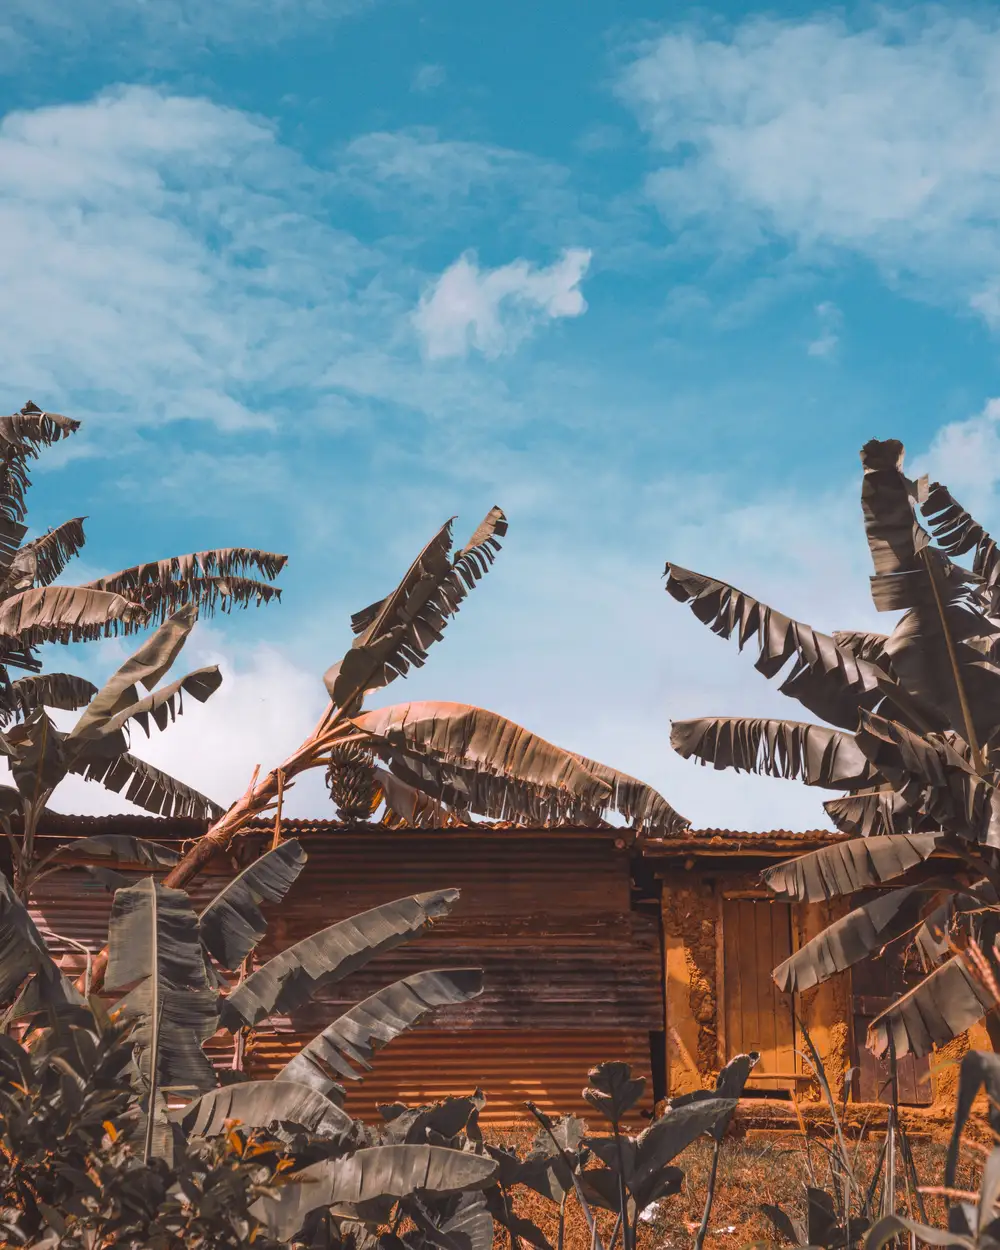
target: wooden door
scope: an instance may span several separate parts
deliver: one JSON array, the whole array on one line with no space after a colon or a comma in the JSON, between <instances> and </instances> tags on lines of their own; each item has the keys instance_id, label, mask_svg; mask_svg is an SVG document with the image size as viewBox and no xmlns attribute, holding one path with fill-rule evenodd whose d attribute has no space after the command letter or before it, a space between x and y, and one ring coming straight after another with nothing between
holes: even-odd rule
<instances>
[{"instance_id":1,"label":"wooden door","mask_svg":"<svg viewBox=\"0 0 1000 1250\"><path fill-rule=\"evenodd\" d=\"M852 970L853 1014L853 1046L852 1065L855 1069L852 1086L854 1101L892 1103L888 1055L878 1060L865 1046L868 1027L873 1019L921 980L922 974L918 967L908 966L905 958L908 939L904 937L889 945L882 951L855 965ZM928 1056L918 1059L910 1053L897 1061L898 1098L902 1105L929 1105L934 1101ZM855 901L865 901L875 895L867 893Z\"/></svg>"},{"instance_id":2,"label":"wooden door","mask_svg":"<svg viewBox=\"0 0 1000 1250\"><path fill-rule=\"evenodd\" d=\"M795 1067L794 1023L790 996L780 993L772 980L771 971L792 953L791 905L785 903L750 899L724 899L722 914L724 959L723 978L726 1059L755 1050L761 1055L748 1083L747 1089L787 1089Z\"/></svg>"}]
</instances>

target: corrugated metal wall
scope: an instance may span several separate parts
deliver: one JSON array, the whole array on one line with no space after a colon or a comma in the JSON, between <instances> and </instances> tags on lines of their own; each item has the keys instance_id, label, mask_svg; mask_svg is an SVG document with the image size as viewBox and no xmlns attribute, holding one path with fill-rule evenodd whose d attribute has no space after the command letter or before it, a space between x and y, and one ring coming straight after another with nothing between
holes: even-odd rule
<instances>
[{"instance_id":1,"label":"corrugated metal wall","mask_svg":"<svg viewBox=\"0 0 1000 1250\"><path fill-rule=\"evenodd\" d=\"M247 1051L247 1071L255 1076L272 1073L341 1011L386 984L422 968L480 966L486 971L486 991L476 1002L441 1014L382 1051L364 1083L350 1092L348 1106L357 1114L372 1115L376 1103L400 1098L410 1102L483 1088L489 1099L484 1121L503 1124L522 1119L526 1097L553 1111L585 1110L580 1094L589 1067L603 1059L626 1059L638 1074L649 1075L649 1031L662 1028L660 953L656 917L631 912L628 852L615 846L613 832L546 830L389 831L377 826L349 829L318 822L293 822L285 831L301 838L310 862L283 904L275 910L261 959L327 925L402 895L455 886L463 892L451 915L421 937L382 956L290 1018L254 1032ZM42 882L35 911L49 929L100 947L111 896L76 873L63 872ZM143 819L130 820L128 831L166 841L170 829L158 824L155 832ZM651 1082L643 1105L652 1105ZM197 893L211 893L206 882Z\"/></svg>"}]
</instances>

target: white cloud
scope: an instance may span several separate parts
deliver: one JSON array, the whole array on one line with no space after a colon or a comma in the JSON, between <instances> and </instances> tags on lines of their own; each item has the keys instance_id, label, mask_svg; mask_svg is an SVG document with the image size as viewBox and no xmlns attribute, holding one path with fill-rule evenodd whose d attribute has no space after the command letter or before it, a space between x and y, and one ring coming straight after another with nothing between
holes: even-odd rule
<instances>
[{"instance_id":1,"label":"white cloud","mask_svg":"<svg viewBox=\"0 0 1000 1250\"><path fill-rule=\"evenodd\" d=\"M413 318L429 359L465 356L472 347L491 359L514 348L545 321L582 315L588 307L579 286L589 266L591 253L584 249L570 248L551 266L539 268L522 259L497 268L481 270L473 252L466 253L443 273L422 298Z\"/></svg>"},{"instance_id":2,"label":"white cloud","mask_svg":"<svg viewBox=\"0 0 1000 1250\"><path fill-rule=\"evenodd\" d=\"M259 645L246 650L236 649L221 633L199 624L170 677L204 665L218 664L223 672L223 685L204 705L185 698L183 715L161 732L153 726L149 740L139 728L132 729L132 749L140 757L182 779L226 807L245 791L257 764L262 774L280 763L303 741L322 713L327 700L319 671L307 672L282 648ZM132 803L94 783L70 776L58 787L51 805L54 810L92 815L136 810ZM307 774L289 791L283 808L289 816L319 816L330 809L321 772ZM86 675L98 684L123 660L128 650L120 643L112 642L87 650ZM56 713L57 723L66 728L74 716Z\"/></svg>"},{"instance_id":3,"label":"white cloud","mask_svg":"<svg viewBox=\"0 0 1000 1250\"><path fill-rule=\"evenodd\" d=\"M430 93L443 85L446 79L446 71L442 65L430 63L426 63L419 66L412 77L411 87L415 92L423 94Z\"/></svg>"},{"instance_id":4,"label":"white cloud","mask_svg":"<svg viewBox=\"0 0 1000 1250\"><path fill-rule=\"evenodd\" d=\"M963 506L985 521L986 516L996 505L996 489L1000 481L1000 399L994 398L988 401L980 412L966 419L946 424L937 431L926 453L914 460L913 473L927 473L947 486Z\"/></svg>"},{"instance_id":5,"label":"white cloud","mask_svg":"<svg viewBox=\"0 0 1000 1250\"><path fill-rule=\"evenodd\" d=\"M127 88L85 103L9 114L0 125L0 370L6 394L19 406L27 396L55 409L72 402L74 415L100 414L104 425L117 414L136 426L180 419L205 421L226 430L271 426L296 388L317 385L329 362L352 351L357 337L386 341L394 323L405 319L404 298L371 283L386 259L328 221L321 202L322 178L279 142L267 122L205 100L166 96L146 88Z\"/></svg>"},{"instance_id":6,"label":"white cloud","mask_svg":"<svg viewBox=\"0 0 1000 1250\"><path fill-rule=\"evenodd\" d=\"M836 305L827 300L818 304L815 309L819 330L817 336L808 343L807 351L810 356L822 358L830 357L837 349L839 342L839 329L842 319L842 315Z\"/></svg>"},{"instance_id":7,"label":"white cloud","mask_svg":"<svg viewBox=\"0 0 1000 1250\"><path fill-rule=\"evenodd\" d=\"M745 250L778 239L812 259L827 260L824 249L849 249L877 263L890 277L914 278L947 298L970 302L1000 278L1000 97L996 84L1000 58L1000 22L986 10L976 19L936 8L882 11L872 24L858 27L831 15L783 22L752 17L724 34L687 29L668 33L639 47L624 69L620 86L661 155L648 187L666 220L680 230L709 232L714 245Z\"/></svg>"}]
</instances>

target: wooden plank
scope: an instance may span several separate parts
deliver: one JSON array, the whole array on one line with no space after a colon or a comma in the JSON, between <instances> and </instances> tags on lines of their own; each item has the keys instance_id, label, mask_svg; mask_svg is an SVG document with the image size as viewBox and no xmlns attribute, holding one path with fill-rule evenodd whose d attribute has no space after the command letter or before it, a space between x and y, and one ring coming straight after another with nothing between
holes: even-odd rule
<instances>
[{"instance_id":1,"label":"wooden plank","mask_svg":"<svg viewBox=\"0 0 1000 1250\"><path fill-rule=\"evenodd\" d=\"M908 1054L897 1061L897 1085L900 1104L913 1105L917 1102L917 1077L915 1061L913 1054Z\"/></svg>"},{"instance_id":2,"label":"wooden plank","mask_svg":"<svg viewBox=\"0 0 1000 1250\"><path fill-rule=\"evenodd\" d=\"M753 902L740 899L737 903L739 918L736 960L741 986L741 1037L740 1050L744 1052L754 1049L761 1050L761 1031L758 1013L756 967L756 935Z\"/></svg>"},{"instance_id":3,"label":"wooden plank","mask_svg":"<svg viewBox=\"0 0 1000 1250\"><path fill-rule=\"evenodd\" d=\"M761 1062L759 1066L761 1076L780 1070L777 1051L777 1029L775 997L771 992L770 966L773 947L772 923L773 919L772 904L762 902L750 904L754 911L754 924L756 944L756 960L755 975L758 1012L760 1018Z\"/></svg>"},{"instance_id":4,"label":"wooden plank","mask_svg":"<svg viewBox=\"0 0 1000 1250\"><path fill-rule=\"evenodd\" d=\"M726 899L723 903L723 936L727 971L724 979L726 1026L726 1044L725 1059L743 1050L743 1026L742 985L738 952L740 915L738 901Z\"/></svg>"},{"instance_id":5,"label":"wooden plank","mask_svg":"<svg viewBox=\"0 0 1000 1250\"><path fill-rule=\"evenodd\" d=\"M782 903L772 903L773 948L771 966L768 977L770 990L775 1006L776 1016L777 1055L780 1071L795 1071L794 1019L792 1012L791 996L780 993L773 979L773 969L790 956L792 947L792 910L790 905Z\"/></svg>"},{"instance_id":6,"label":"wooden plank","mask_svg":"<svg viewBox=\"0 0 1000 1250\"><path fill-rule=\"evenodd\" d=\"M720 1067L724 1065L728 1057L727 1047L728 1027L728 988L725 973L725 904L721 896L716 897L716 980L715 993L716 997L717 1059Z\"/></svg>"},{"instance_id":7,"label":"wooden plank","mask_svg":"<svg viewBox=\"0 0 1000 1250\"><path fill-rule=\"evenodd\" d=\"M877 1060L865 1046L868 1026L874 1018L886 1009L919 980L919 974L911 973L904 965L905 942L900 940L855 965L852 970L853 1017L854 1029L852 1063L859 1071L853 1085L853 1097L858 1101L891 1102L892 1094L888 1059ZM897 1083L899 1100L902 1105L929 1105L933 1099L933 1090L930 1079L929 1056L918 1059L911 1055L901 1057L897 1064ZM864 902L875 896L875 892L867 891L855 901Z\"/></svg>"},{"instance_id":8,"label":"wooden plank","mask_svg":"<svg viewBox=\"0 0 1000 1250\"><path fill-rule=\"evenodd\" d=\"M788 904L742 897L723 900L721 949L723 968L724 1057L728 1059L741 1052L756 1050L761 1053L761 1060L749 1083L749 1088L770 1089L787 1087L797 1068L794 1040L794 1025L790 1000L779 992L772 979L772 969L789 956L792 948L791 909Z\"/></svg>"}]
</instances>

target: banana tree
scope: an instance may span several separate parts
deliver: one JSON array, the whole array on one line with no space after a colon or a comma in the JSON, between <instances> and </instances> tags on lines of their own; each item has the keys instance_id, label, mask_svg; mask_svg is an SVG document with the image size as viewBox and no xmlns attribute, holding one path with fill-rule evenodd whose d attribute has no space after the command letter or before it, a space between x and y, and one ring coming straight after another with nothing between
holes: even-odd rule
<instances>
[{"instance_id":1,"label":"banana tree","mask_svg":"<svg viewBox=\"0 0 1000 1250\"><path fill-rule=\"evenodd\" d=\"M445 889L395 900L332 925L283 950L246 975L246 963L267 931L263 906L281 903L308 860L298 841L288 839L248 865L198 911L185 891L167 888L157 876L118 877L110 917L105 992L123 995L109 1009L111 1018L128 1026L133 1044L137 1132L146 1157L168 1149L167 1099L185 1104L172 1115L191 1131L209 1134L234 1117L249 1128L290 1121L343 1129L351 1124L343 1108L345 1082L360 1081L376 1051L434 1011L471 1000L482 992L482 971L476 968L435 969L414 974L383 988L331 1022L271 1080L222 1087L203 1046L223 1030L235 1036L275 1015L293 1013L317 992L366 966L373 958L409 940L449 913L460 893ZM10 1004L6 1024L78 1007L85 1000L53 962L27 910L0 873L0 1003ZM169 865L169 849L137 838L104 839L102 850L121 868L135 870L140 863ZM64 848L71 858L92 857L96 847L79 843Z\"/></svg>"},{"instance_id":2,"label":"banana tree","mask_svg":"<svg viewBox=\"0 0 1000 1250\"><path fill-rule=\"evenodd\" d=\"M905 477L901 443L874 440L863 447L862 513L874 568L870 589L877 610L902 613L887 635L852 630L823 634L724 583L668 563L667 590L716 633L757 650L756 667L827 724L726 717L675 722L671 742L680 755L720 768L748 771L844 792L824 805L835 826L854 837L770 870L763 877L776 894L793 901L827 900L877 886L891 890L848 913L794 954L774 974L780 988L791 991L816 984L912 931L927 973L925 979L873 1022L867 1040L876 1053L924 1054L968 1028L994 1006L1000 883L1000 564L994 542L942 485ZM959 872L913 879L912 871L935 853L960 864ZM972 552L971 570L955 561Z\"/></svg>"},{"instance_id":3,"label":"banana tree","mask_svg":"<svg viewBox=\"0 0 1000 1250\"><path fill-rule=\"evenodd\" d=\"M36 838L39 821L55 789L69 773L82 776L126 797L153 815L215 817L223 810L203 794L130 752L129 733L136 724L149 735L151 723L161 730L182 713L184 695L203 702L218 689L223 678L215 665L199 669L161 687L160 683L177 658L197 619L197 606L188 603L166 620L99 690L90 686L91 696L72 729L61 731L41 705L0 735L0 754L6 757L14 785L0 786L0 823L10 847L15 892L25 900L41 875L54 870L60 856L74 844L62 845L39 857Z\"/></svg>"},{"instance_id":4,"label":"banana tree","mask_svg":"<svg viewBox=\"0 0 1000 1250\"><path fill-rule=\"evenodd\" d=\"M160 622L184 605L197 605L205 614L278 598L280 591L271 583L287 561L284 556L248 548L214 549L141 564L81 585L57 584L70 559L79 553L85 541L83 518L73 518L28 541L25 498L30 482L28 465L40 452L78 431L79 422L58 414L45 412L29 401L20 412L0 418L0 727L47 706L68 710L82 708L95 691L90 684L70 675L56 673L11 680L10 668L38 675L42 667L37 652L41 644L91 641L112 635L132 634Z\"/></svg>"},{"instance_id":5,"label":"banana tree","mask_svg":"<svg viewBox=\"0 0 1000 1250\"><path fill-rule=\"evenodd\" d=\"M424 824L466 822L474 815L531 826L554 821L598 822L615 812L637 833L679 831L689 824L652 787L619 771L556 746L494 712L457 703L433 702L409 703L365 711L365 698L426 661L428 650L493 563L508 525L503 511L494 506L463 547L452 553L452 520L445 523L418 556L392 593L351 616L354 644L323 676L330 701L318 725L291 756L251 785L169 873L165 884L175 888L189 884L215 855L263 814L274 811L297 776L308 769L325 766L333 792L346 816L364 819L384 802L386 823ZM93 969L97 984L103 974L104 955Z\"/></svg>"}]
</instances>

